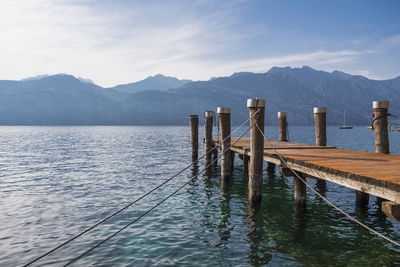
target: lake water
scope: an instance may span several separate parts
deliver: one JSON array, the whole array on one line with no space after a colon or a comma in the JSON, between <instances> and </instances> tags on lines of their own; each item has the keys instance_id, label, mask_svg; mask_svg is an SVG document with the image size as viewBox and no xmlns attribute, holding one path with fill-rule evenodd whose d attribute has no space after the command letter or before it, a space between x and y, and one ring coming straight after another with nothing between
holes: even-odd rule
<instances>
[{"instance_id":1,"label":"lake water","mask_svg":"<svg viewBox=\"0 0 400 267\"><path fill-rule=\"evenodd\" d=\"M300 213L295 210L293 200L292 178L265 171L262 203L259 211L255 214L247 205L247 176L242 173L242 163L236 156L233 185L221 190L219 169L199 176L181 191L139 221L75 263L75 266L173 265L188 266L304 265L359 266L391 266L400 265L400 250L349 220L320 199L312 191L307 191L307 213ZM42 254L107 216L148 191L189 164L191 159L189 127L130 127L99 126L95 127L0 127L0 266L11 266L22 265ZM39 261L36 265L61 266L134 219L188 180L197 169L192 168L143 200L99 227ZM328 199L364 223L400 243L400 224L386 217L378 208L375 197L371 197L368 210L359 210L355 205L355 191L328 182L325 194ZM374 152L373 132L363 127L356 127L352 130L340 130L335 127L328 127L328 145ZM291 141L314 144L314 127L290 127ZM400 133L390 133L391 153L400 155ZM270 138L277 139L277 128L267 126L266 133ZM198 169L202 171L204 162L200 161ZM200 154L204 151L200 141ZM311 184L315 186L315 181L308 179ZM204 135L201 128L200 139Z\"/></svg>"}]
</instances>

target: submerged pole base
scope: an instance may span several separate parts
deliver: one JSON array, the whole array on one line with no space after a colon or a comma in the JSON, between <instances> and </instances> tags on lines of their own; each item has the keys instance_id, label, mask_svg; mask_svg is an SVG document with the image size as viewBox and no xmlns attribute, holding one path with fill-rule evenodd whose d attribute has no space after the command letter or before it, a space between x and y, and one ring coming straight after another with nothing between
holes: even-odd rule
<instances>
[{"instance_id":1,"label":"submerged pole base","mask_svg":"<svg viewBox=\"0 0 400 267\"><path fill-rule=\"evenodd\" d=\"M361 191L356 190L355 193L356 191L356 205L359 206L367 206L369 203L369 194L365 193Z\"/></svg>"},{"instance_id":2,"label":"submerged pole base","mask_svg":"<svg viewBox=\"0 0 400 267\"><path fill-rule=\"evenodd\" d=\"M250 174L249 177L249 183L248 198L249 204L254 205L258 205L261 203L262 199L262 183L259 182L262 181L262 175L255 175Z\"/></svg>"},{"instance_id":3,"label":"submerged pole base","mask_svg":"<svg viewBox=\"0 0 400 267\"><path fill-rule=\"evenodd\" d=\"M275 171L275 167L276 165L274 163L268 162L267 166L267 170L270 171Z\"/></svg>"},{"instance_id":4,"label":"submerged pole base","mask_svg":"<svg viewBox=\"0 0 400 267\"><path fill-rule=\"evenodd\" d=\"M296 171L297 175L293 177L294 191L294 201L297 207L302 206L306 206L306 184L302 181L306 181L306 175L302 173ZM302 180L300 179L301 177L302 179Z\"/></svg>"},{"instance_id":5,"label":"submerged pole base","mask_svg":"<svg viewBox=\"0 0 400 267\"><path fill-rule=\"evenodd\" d=\"M228 186L232 184L232 176L229 174L222 174L221 177L221 185L224 186Z\"/></svg>"},{"instance_id":6,"label":"submerged pole base","mask_svg":"<svg viewBox=\"0 0 400 267\"><path fill-rule=\"evenodd\" d=\"M260 195L252 194L249 192L248 202L251 207L255 208L259 208L261 206L262 196L262 195L258 194Z\"/></svg>"}]
</instances>

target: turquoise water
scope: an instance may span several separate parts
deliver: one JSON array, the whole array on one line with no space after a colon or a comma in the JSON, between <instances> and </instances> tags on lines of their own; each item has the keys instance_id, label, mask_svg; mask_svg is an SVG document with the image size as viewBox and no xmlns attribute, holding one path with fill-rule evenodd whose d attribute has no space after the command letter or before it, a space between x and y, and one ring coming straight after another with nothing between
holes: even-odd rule
<instances>
[{"instance_id":1,"label":"turquoise water","mask_svg":"<svg viewBox=\"0 0 400 267\"><path fill-rule=\"evenodd\" d=\"M265 170L262 205L257 212L247 206L247 176L242 173L242 162L236 157L233 184L227 188L221 188L219 169L200 175L180 192L141 220L75 263L75 266L97 265L102 266L152 265L209 266L283 265L288 266L309 265L354 266L400 266L400 249L377 237L344 217L308 190L307 211L296 210L293 203L292 179L283 177L278 173L269 173ZM0 127L0 266L23 265L122 207L171 176L191 162L189 127L99 127ZM192 168L150 196L108 222L41 260L36 264L43 266L61 266L129 222L187 181L192 174L202 169L203 161L196 167ZM371 197L367 210L360 210L355 205L354 191L328 182L325 194L327 198L359 220L400 243L400 223L387 218L378 208L375 197ZM352 130L339 130L335 127L328 127L328 145L374 152L373 133L365 127L357 127ZM290 127L291 141L314 143L314 129L310 127ZM391 153L400 155L400 133L390 133ZM277 128L267 127L266 132L270 138L277 139ZM315 181L308 179L314 187Z\"/></svg>"}]
</instances>

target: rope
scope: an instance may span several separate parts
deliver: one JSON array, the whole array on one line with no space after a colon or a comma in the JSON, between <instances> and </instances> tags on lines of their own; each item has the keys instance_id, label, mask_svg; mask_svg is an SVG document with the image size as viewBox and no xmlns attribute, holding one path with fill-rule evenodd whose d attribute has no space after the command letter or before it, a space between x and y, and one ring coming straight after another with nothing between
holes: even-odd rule
<instances>
[{"instance_id":1,"label":"rope","mask_svg":"<svg viewBox=\"0 0 400 267\"><path fill-rule=\"evenodd\" d=\"M338 211L347 217L354 222L355 222L371 232L382 238L395 245L400 247L400 243L397 242L389 238L369 227L363 223L358 220L354 218L338 207L326 198L323 196L310 185L295 171L291 168L283 158L277 151L273 146L269 139L266 137L259 127L257 123L256 122L256 126L260 132L268 142L271 146L276 154L284 164L285 166L286 167L290 169L299 179L317 195ZM321 175L320 178L322 178Z\"/></svg>"},{"instance_id":2,"label":"rope","mask_svg":"<svg viewBox=\"0 0 400 267\"><path fill-rule=\"evenodd\" d=\"M70 261L65 265L63 266L67 266L74 262L78 260L95 249L115 236L145 216L163 203L178 192L187 185L195 178L206 170L211 166L225 153L241 139L250 129L255 123L255 121L239 138L226 149L216 158L203 169L198 174L191 176L191 178L181 186L170 194L155 205L120 229L109 236L108 237L78 256Z\"/></svg>"},{"instance_id":3,"label":"rope","mask_svg":"<svg viewBox=\"0 0 400 267\"><path fill-rule=\"evenodd\" d=\"M79 237L95 228L125 210L131 206L144 198L164 185L172 180L195 164L207 155L207 153L211 153L218 146L215 146L195 161L188 165L180 171L154 188L149 191L143 195L131 202L119 210L113 213L95 224L83 231L71 238L45 253L24 265L23 266L25 267L30 265L55 251L71 242ZM255 113L250 117L230 134L229 136L225 138L222 142L229 138L247 123L256 113Z\"/></svg>"},{"instance_id":4,"label":"rope","mask_svg":"<svg viewBox=\"0 0 400 267\"><path fill-rule=\"evenodd\" d=\"M383 117L387 117L385 116L389 117L391 116L395 118L399 118L399 117L394 115L390 113L385 113L387 114L383 114L379 116L378 115L375 119L374 117L374 113L373 115L373 119L371 125L371 126L374 131L374 128L373 123L377 120Z\"/></svg>"}]
</instances>

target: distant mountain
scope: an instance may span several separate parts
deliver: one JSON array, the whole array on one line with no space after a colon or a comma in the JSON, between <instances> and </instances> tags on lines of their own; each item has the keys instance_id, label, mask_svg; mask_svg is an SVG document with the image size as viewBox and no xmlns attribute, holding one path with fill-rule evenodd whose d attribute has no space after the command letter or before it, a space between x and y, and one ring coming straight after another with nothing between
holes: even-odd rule
<instances>
[{"instance_id":1,"label":"distant mountain","mask_svg":"<svg viewBox=\"0 0 400 267\"><path fill-rule=\"evenodd\" d=\"M126 84L118 85L109 89L124 93L131 93L129 94L135 93L141 91L153 90L164 91L169 89L176 88L180 87L192 81L190 80L180 80L174 77L170 77L164 76L160 74L156 74L158 75L148 77L142 81Z\"/></svg>"},{"instance_id":2,"label":"distant mountain","mask_svg":"<svg viewBox=\"0 0 400 267\"><path fill-rule=\"evenodd\" d=\"M188 124L188 114L199 114L201 118L204 110L214 110L219 106L232 107L232 124L239 124L249 117L245 102L249 98L264 98L266 102L266 125L277 124L277 111L287 111L289 125L313 125L312 107L328 107L327 123L333 125L342 124L344 110L346 110L346 123L350 125L366 125L371 123L372 100L390 100L390 113L400 116L400 77L381 81L368 79L362 76L347 74L339 71L329 72L315 70L309 67L297 68L275 67L264 73L239 72L230 76L195 82L157 75L135 83L108 88L103 88L91 83L84 82L70 75L61 74L19 81L0 81L0 124L102 124L155 125Z\"/></svg>"},{"instance_id":3,"label":"distant mountain","mask_svg":"<svg viewBox=\"0 0 400 267\"><path fill-rule=\"evenodd\" d=\"M399 82L400 78L382 81L371 80L361 76L351 75L336 71L331 73L315 70L309 67L297 68L281 68L275 67L265 73L236 73L231 76L217 78L207 81L189 83L179 88L163 92L147 91L134 94L123 103L124 109L127 114L142 114L136 118L131 117L129 121L133 120L137 123L146 123L147 118L150 113L154 114L152 120L157 120L156 124L180 124L187 123L184 118L189 114L202 114L206 110L215 110L217 106L232 107L232 124L239 124L248 117L248 111L246 107L246 99L259 97L266 99L266 124L277 124L276 115L278 111L287 111L289 124L294 125L313 125L312 107L328 107L327 124L339 125L343 123L343 112L347 109L346 116L347 124L360 125L366 125L371 122L372 100L391 100L390 111L394 114L400 114L400 89Z\"/></svg>"},{"instance_id":4,"label":"distant mountain","mask_svg":"<svg viewBox=\"0 0 400 267\"><path fill-rule=\"evenodd\" d=\"M102 88L96 85L82 82L71 75L59 74L57 75L44 77L39 79L33 79L21 81L0 81L0 124L11 125L19 124L28 125L33 124L37 125L60 124L99 124L120 123L122 116L121 108L111 99L102 94Z\"/></svg>"}]
</instances>

